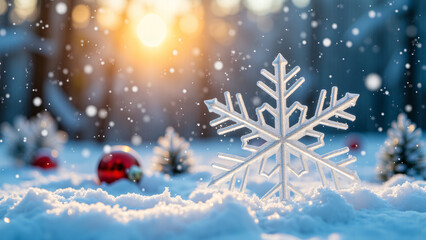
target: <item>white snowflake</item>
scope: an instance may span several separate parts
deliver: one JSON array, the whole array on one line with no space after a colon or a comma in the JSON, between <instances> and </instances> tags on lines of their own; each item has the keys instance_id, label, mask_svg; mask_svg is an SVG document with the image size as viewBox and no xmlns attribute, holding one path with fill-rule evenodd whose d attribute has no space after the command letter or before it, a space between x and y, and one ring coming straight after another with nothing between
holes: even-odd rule
<instances>
[{"instance_id":1,"label":"white snowflake","mask_svg":"<svg viewBox=\"0 0 426 240\"><path fill-rule=\"evenodd\" d=\"M252 130L241 137L242 149L252 152L249 156L245 157L219 153L218 158L234 162L232 166L215 163L212 166L225 172L213 178L210 185L217 185L229 181L230 190L235 188L237 174L242 173L240 191L244 193L250 166L256 162L260 163L259 174L270 178L278 173L279 180L263 197L263 199L270 198L278 192L281 200L289 199L291 192L301 195L300 191L289 182L289 174L292 173L298 177L308 172L306 160L312 160L316 165L323 185L327 185L324 168L330 171L336 188L340 189L338 174L352 180L360 180L356 172L345 168L349 164L355 162L356 158L350 155L338 162L330 160L348 153L349 148L345 147L324 154L320 154L314 151L324 146L324 134L313 129L321 125L346 130L348 125L338 121L338 117L352 121L357 117L344 111L348 108L354 106L360 94L345 93L347 94L338 100L337 86L332 88L329 106L324 108L326 90L321 91L314 116L306 119L307 107L297 101L288 107L287 102L288 97L296 91L305 81L303 77L295 80L293 84L289 82L301 69L297 66L286 74L287 61L280 53L273 62L275 75L262 68L261 74L275 85L274 90L262 81L256 82L259 87L276 101L276 108L265 102L256 110L257 120L251 119L248 114L241 94L237 93L236 98L239 111L235 111L229 91L224 93L226 104L222 104L217 99L205 100L209 111L221 115L209 123L213 127L218 127L218 134L223 135L244 128ZM302 170L297 170L290 165L291 154L302 164ZM266 171L266 163L268 159L275 155L276 163L270 171ZM290 126L290 117L297 109L300 113L298 122ZM264 112L269 112L274 118L274 124L266 124ZM305 144L300 140L307 135L316 140L310 144ZM259 146L252 143L255 139L264 139L264 144Z\"/></svg>"}]
</instances>

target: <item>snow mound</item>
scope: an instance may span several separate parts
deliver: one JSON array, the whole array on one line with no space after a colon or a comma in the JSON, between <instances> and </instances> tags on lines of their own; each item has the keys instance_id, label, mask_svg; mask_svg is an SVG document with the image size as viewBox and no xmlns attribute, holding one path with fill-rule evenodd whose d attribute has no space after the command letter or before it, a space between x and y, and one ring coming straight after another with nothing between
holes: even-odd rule
<instances>
[{"instance_id":1,"label":"snow mound","mask_svg":"<svg viewBox=\"0 0 426 240\"><path fill-rule=\"evenodd\" d=\"M142 153L143 179L138 185L122 179L110 185L98 183L95 171L99 158L82 158L82 147L90 149L93 156L102 155L102 147L88 144L71 144L66 148L59 169L52 171L43 171L30 167L15 167L0 146L0 155L5 157L0 159L0 240L31 239L71 239L75 240L114 239L288 239L426 239L426 182L403 176L395 176L385 183L374 182L374 148L366 149L365 160L361 156L357 166L362 182L339 192L326 188L318 188L318 179L308 178L300 184L306 194L302 197L297 196L290 201L281 202L276 197L262 202L258 196L262 196L271 183L252 176L247 183L248 194L242 194L206 187L212 176L216 174L209 165L223 146L201 141L192 143L197 162L190 173L172 177L150 171L150 167L152 156L144 145L138 151ZM340 141L336 138L332 143L339 145ZM376 144L364 144L369 147Z\"/></svg>"},{"instance_id":2,"label":"snow mound","mask_svg":"<svg viewBox=\"0 0 426 240\"><path fill-rule=\"evenodd\" d=\"M207 188L197 188L185 199L178 195L173 197L167 187L161 194L147 195L136 193L130 193L114 196L104 189L98 188L65 188L50 190L34 187L18 191L0 191L0 232L3 239L189 239L267 239L291 237L293 239L313 237L328 238L336 237L351 238L355 235L360 238L371 239L389 236L396 238L419 238L424 234L419 227L426 222L426 215L421 213L426 212L426 185L423 180L398 184L389 184L382 187L367 184L355 186L340 193L326 188L313 189L303 198L297 198L292 202L281 202L276 199L262 201L255 195L249 195ZM108 187L127 187L128 182L120 181Z\"/></svg>"},{"instance_id":3,"label":"snow mound","mask_svg":"<svg viewBox=\"0 0 426 240\"><path fill-rule=\"evenodd\" d=\"M12 194L4 196L0 202L0 215L2 219L7 218L10 222L0 224L0 230L3 239L138 239L142 238L149 239L206 239L210 237L227 237L238 236L247 239L254 239L259 238L261 232L260 228L255 222L255 217L242 202L249 202L248 197L239 200L234 196L226 194L216 194L206 202L200 201L184 200L180 197L171 197L167 188L162 194L150 196L144 196L137 194L127 194L115 197L100 189L75 189L67 188L51 192L40 188L31 188L21 195Z\"/></svg>"}]
</instances>

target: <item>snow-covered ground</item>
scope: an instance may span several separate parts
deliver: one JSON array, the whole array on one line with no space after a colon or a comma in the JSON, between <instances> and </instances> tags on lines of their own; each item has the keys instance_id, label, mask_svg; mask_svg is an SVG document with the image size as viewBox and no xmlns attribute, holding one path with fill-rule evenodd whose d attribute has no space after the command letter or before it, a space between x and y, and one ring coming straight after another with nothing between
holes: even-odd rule
<instances>
[{"instance_id":1,"label":"snow-covered ground","mask_svg":"<svg viewBox=\"0 0 426 240\"><path fill-rule=\"evenodd\" d=\"M375 156L386 135L359 135L364 153L354 152L359 161L349 168L357 170L362 181L338 192L327 188L318 187L318 178L314 170L299 184L305 194L304 199L298 197L289 202L279 202L276 198L265 202L258 198L270 182L264 182L264 178L254 174L249 179L247 195L206 187L211 177L219 172L209 167L218 152L237 153L241 151L238 141L232 143L227 140L220 143L217 139L206 141L197 140L191 143L195 158L195 165L192 173L171 177L150 171L153 144L147 144L134 148L141 154L144 177L139 185L123 180L110 185L98 184L96 174L98 160L102 154L103 147L92 143L76 142L68 143L62 152L60 166L57 170L45 171L27 167L16 167L6 153L5 146L0 146L0 192L0 239L189 239L385 239L426 239L426 182L401 176L397 176L383 184L375 179ZM346 139L342 136L336 135L327 144L332 148L344 146Z\"/></svg>"}]
</instances>

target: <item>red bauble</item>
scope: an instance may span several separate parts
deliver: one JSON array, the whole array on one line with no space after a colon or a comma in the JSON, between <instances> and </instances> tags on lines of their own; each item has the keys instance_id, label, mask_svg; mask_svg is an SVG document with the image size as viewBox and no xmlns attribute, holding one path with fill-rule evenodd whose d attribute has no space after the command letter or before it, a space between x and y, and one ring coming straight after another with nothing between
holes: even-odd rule
<instances>
[{"instance_id":1,"label":"red bauble","mask_svg":"<svg viewBox=\"0 0 426 240\"><path fill-rule=\"evenodd\" d=\"M115 146L111 148L111 152L104 155L101 157L98 167L98 177L101 182L112 183L120 179L126 178L134 182L139 182L142 176L141 166L139 162L140 156L134 150L127 146Z\"/></svg>"},{"instance_id":2,"label":"red bauble","mask_svg":"<svg viewBox=\"0 0 426 240\"><path fill-rule=\"evenodd\" d=\"M58 160L57 159L58 153L56 150L48 149L40 149L34 156L31 162L32 165L43 169L51 169L56 168L58 164Z\"/></svg>"},{"instance_id":3,"label":"red bauble","mask_svg":"<svg viewBox=\"0 0 426 240\"><path fill-rule=\"evenodd\" d=\"M358 137L354 135L349 137L348 136L347 145L348 146L350 150L354 151L358 151L361 147L361 139Z\"/></svg>"}]
</instances>

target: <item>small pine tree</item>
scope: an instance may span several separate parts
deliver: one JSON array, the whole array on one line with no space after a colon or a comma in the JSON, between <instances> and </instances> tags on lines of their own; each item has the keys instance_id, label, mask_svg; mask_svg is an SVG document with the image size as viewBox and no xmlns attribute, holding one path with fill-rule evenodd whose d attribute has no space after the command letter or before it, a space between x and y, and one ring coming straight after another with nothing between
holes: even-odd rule
<instances>
[{"instance_id":1,"label":"small pine tree","mask_svg":"<svg viewBox=\"0 0 426 240\"><path fill-rule=\"evenodd\" d=\"M192 153L189 149L189 143L184 140L185 139L179 136L172 127L168 127L165 136L159 138L158 142L159 146L155 147L154 150L155 155L154 158L154 163L153 167L155 171L160 171L167 174L172 175L183 173L188 171L192 165L193 161L192 157Z\"/></svg>"},{"instance_id":2,"label":"small pine tree","mask_svg":"<svg viewBox=\"0 0 426 240\"><path fill-rule=\"evenodd\" d=\"M32 158L37 151L42 148L46 148L58 150L61 150L67 139L67 135L65 132L58 130L57 121L47 112L43 112L32 118L28 119L22 116L16 118L13 125L4 122L1 126L1 132L4 138L4 141L8 149L10 155L16 160L18 164L29 164Z\"/></svg>"},{"instance_id":3,"label":"small pine tree","mask_svg":"<svg viewBox=\"0 0 426 240\"><path fill-rule=\"evenodd\" d=\"M392 122L392 127L388 131L388 136L378 155L379 163L377 170L380 179L384 181L388 180L391 177L396 174L405 174L409 176L418 176L426 178L426 173L425 156L422 150L423 143L421 141L421 129L416 129L416 125L410 121L404 113L399 114L396 122Z\"/></svg>"}]
</instances>

